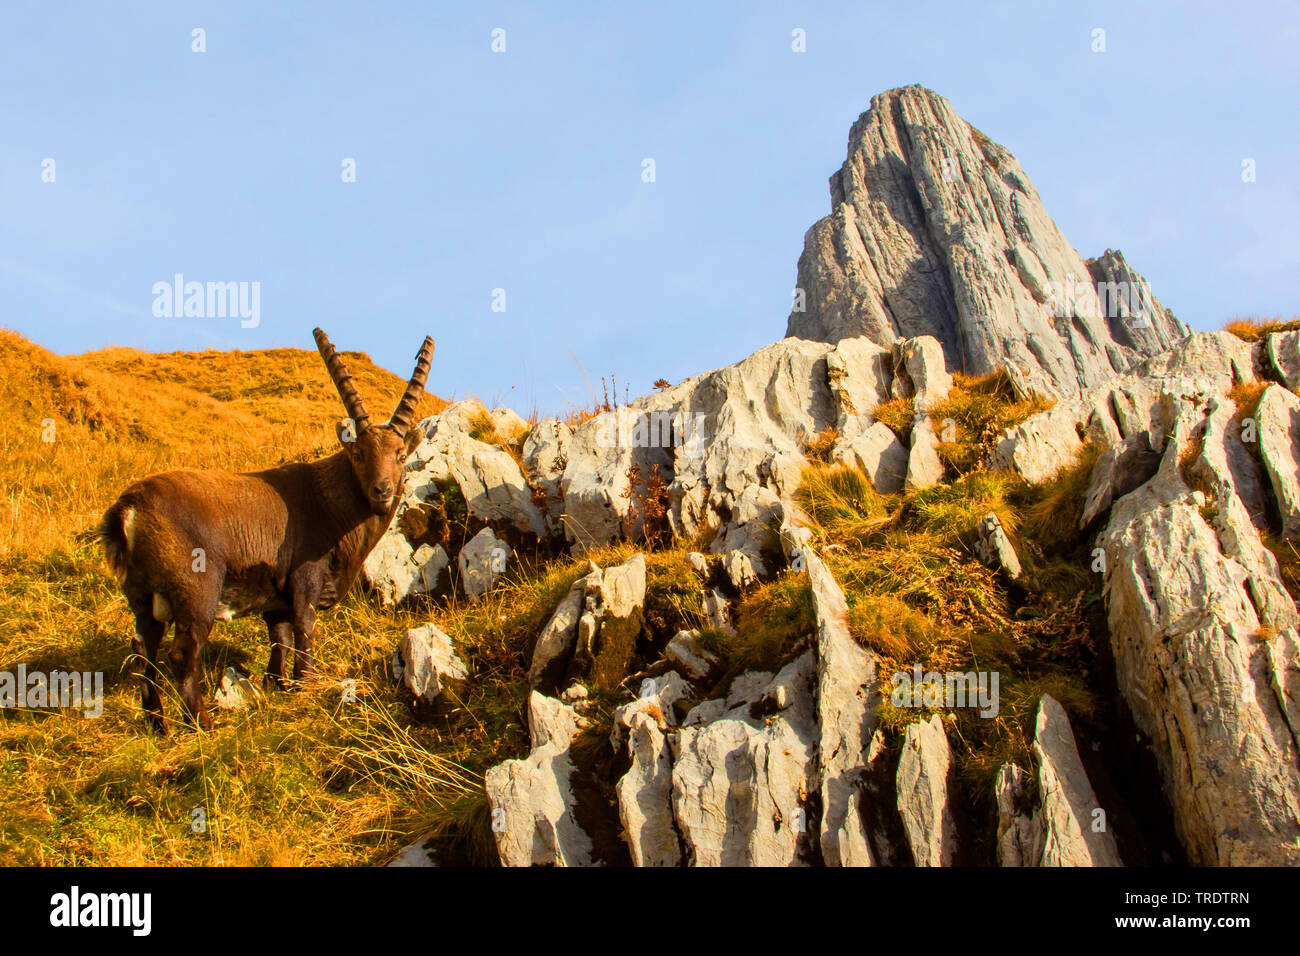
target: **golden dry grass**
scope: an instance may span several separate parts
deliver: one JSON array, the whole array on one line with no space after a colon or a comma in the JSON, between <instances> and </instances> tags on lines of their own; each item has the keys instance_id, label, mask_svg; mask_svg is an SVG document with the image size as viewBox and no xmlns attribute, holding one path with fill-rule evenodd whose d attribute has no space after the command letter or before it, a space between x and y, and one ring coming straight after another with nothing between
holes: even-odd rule
<instances>
[{"instance_id":1,"label":"golden dry grass","mask_svg":"<svg viewBox=\"0 0 1300 956\"><path fill-rule=\"evenodd\" d=\"M1265 336L1277 332L1300 329L1300 318L1284 319L1280 317L1271 318L1251 317L1239 317L1228 321L1223 328L1246 342L1257 342Z\"/></svg>"}]
</instances>

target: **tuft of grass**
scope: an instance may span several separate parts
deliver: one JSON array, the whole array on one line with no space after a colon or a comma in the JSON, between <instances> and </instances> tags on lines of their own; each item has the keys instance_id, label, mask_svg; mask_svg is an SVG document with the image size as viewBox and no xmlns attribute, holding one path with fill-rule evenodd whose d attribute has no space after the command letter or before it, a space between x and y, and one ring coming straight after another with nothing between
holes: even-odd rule
<instances>
[{"instance_id":1,"label":"tuft of grass","mask_svg":"<svg viewBox=\"0 0 1300 956\"><path fill-rule=\"evenodd\" d=\"M956 478L970 473L984 464L995 449L1005 431L1020 424L1033 415L1050 409L1054 402L1037 396L1026 399L1018 397L1011 380L1003 370L975 378L958 372L953 375L953 386L946 398L932 406L930 413L941 439L937 452L950 478ZM942 440L949 433L954 433L955 441Z\"/></svg>"},{"instance_id":2,"label":"tuft of grass","mask_svg":"<svg viewBox=\"0 0 1300 956\"><path fill-rule=\"evenodd\" d=\"M910 444L910 434L913 420L915 416L913 398L893 398L876 406L872 413L875 420L881 422L891 429L906 447Z\"/></svg>"},{"instance_id":3,"label":"tuft of grass","mask_svg":"<svg viewBox=\"0 0 1300 956\"><path fill-rule=\"evenodd\" d=\"M1255 417L1260 400L1271 383L1263 380L1235 382L1226 396L1237 406L1236 418L1238 422L1242 419Z\"/></svg>"},{"instance_id":4,"label":"tuft of grass","mask_svg":"<svg viewBox=\"0 0 1300 956\"><path fill-rule=\"evenodd\" d=\"M707 648L726 654L728 669L721 682L722 687L740 673L751 670L775 671L793 656L807 638L814 633L816 624L809 585L806 575L789 573L754 589L739 606L736 617L736 632L733 636L711 631L708 637L702 637Z\"/></svg>"},{"instance_id":5,"label":"tuft of grass","mask_svg":"<svg viewBox=\"0 0 1300 956\"><path fill-rule=\"evenodd\" d=\"M1300 329L1300 318L1284 319L1280 317L1271 318L1251 317L1238 317L1228 321L1224 326L1224 330L1247 342L1254 343L1273 333Z\"/></svg>"},{"instance_id":6,"label":"tuft of grass","mask_svg":"<svg viewBox=\"0 0 1300 956\"><path fill-rule=\"evenodd\" d=\"M805 455L810 461L826 463L830 461L830 456L835 444L839 437L838 431L833 427L829 427L816 435L810 440L804 450Z\"/></svg>"},{"instance_id":7,"label":"tuft of grass","mask_svg":"<svg viewBox=\"0 0 1300 956\"><path fill-rule=\"evenodd\" d=\"M503 443L498 435L495 420L486 408L480 405L469 415L469 437L475 440L489 444L498 445Z\"/></svg>"},{"instance_id":8,"label":"tuft of grass","mask_svg":"<svg viewBox=\"0 0 1300 956\"><path fill-rule=\"evenodd\" d=\"M1081 539L1083 533L1077 527L1083 513L1084 499L1090 482L1092 470L1103 449L1090 441L1078 453L1073 463L1061 469L1056 475L1039 485L1026 488L1020 500L1023 532L1044 550L1066 552Z\"/></svg>"},{"instance_id":9,"label":"tuft of grass","mask_svg":"<svg viewBox=\"0 0 1300 956\"><path fill-rule=\"evenodd\" d=\"M802 483L796 493L796 502L813 525L823 534L833 533L841 537L854 537L881 525L889 515L885 498L878 493L869 477L860 468L844 465L813 464L804 470Z\"/></svg>"},{"instance_id":10,"label":"tuft of grass","mask_svg":"<svg viewBox=\"0 0 1300 956\"><path fill-rule=\"evenodd\" d=\"M943 541L969 548L973 547L978 525L989 512L997 515L1008 535L1015 535L1020 523L1020 517L1011 500L1023 485L1023 481L1012 473L979 471L968 474L949 484L941 484L911 492L902 505L901 517L907 526Z\"/></svg>"}]
</instances>

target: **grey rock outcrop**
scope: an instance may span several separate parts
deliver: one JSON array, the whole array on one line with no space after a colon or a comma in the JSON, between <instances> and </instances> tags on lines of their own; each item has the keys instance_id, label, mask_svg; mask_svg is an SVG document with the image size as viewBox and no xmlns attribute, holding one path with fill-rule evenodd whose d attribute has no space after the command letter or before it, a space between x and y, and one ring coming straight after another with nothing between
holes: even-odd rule
<instances>
[{"instance_id":1,"label":"grey rock outcrop","mask_svg":"<svg viewBox=\"0 0 1300 956\"><path fill-rule=\"evenodd\" d=\"M827 865L868 866L875 862L870 848L870 827L863 815L861 805L868 746L875 729L879 687L876 656L856 643L849 632L845 595L820 557L811 549L804 550L817 628L817 659L818 771L823 808L820 841L823 859Z\"/></svg>"},{"instance_id":2,"label":"grey rock outcrop","mask_svg":"<svg viewBox=\"0 0 1300 956\"><path fill-rule=\"evenodd\" d=\"M507 542L495 534L490 527L485 526L464 545L457 558L461 579L462 589L471 600L479 598L490 589L498 576L505 571L512 550Z\"/></svg>"},{"instance_id":3,"label":"grey rock outcrop","mask_svg":"<svg viewBox=\"0 0 1300 956\"><path fill-rule=\"evenodd\" d=\"M1033 416L1004 435L990 463L994 467L1015 470L1030 482L1041 482L1074 463L1087 440L1105 448L1143 432L1149 432L1148 447L1163 448L1165 436L1157 411L1163 396L1170 395L1193 401L1227 393L1235 383L1256 381L1255 366L1251 346L1226 331L1191 334L1168 351L1143 361L1131 371L1088 391L1083 397L1059 400L1052 408Z\"/></svg>"},{"instance_id":4,"label":"grey rock outcrop","mask_svg":"<svg viewBox=\"0 0 1300 956\"><path fill-rule=\"evenodd\" d=\"M1078 754L1074 736L1067 715L1055 698L1043 695L1036 721L1034 749L1039 761L1039 777L1043 847L1040 866L1122 866L1113 836L1107 827L1104 809L1100 807Z\"/></svg>"},{"instance_id":5,"label":"grey rock outcrop","mask_svg":"<svg viewBox=\"0 0 1300 956\"><path fill-rule=\"evenodd\" d=\"M1272 372L1292 391L1300 390L1300 331L1293 330L1271 334L1265 337L1265 356Z\"/></svg>"},{"instance_id":6,"label":"grey rock outcrop","mask_svg":"<svg viewBox=\"0 0 1300 956\"><path fill-rule=\"evenodd\" d=\"M696 681L703 681L710 676L717 673L722 663L718 656L700 646L698 631L683 630L674 635L664 649L664 659L682 671L689 680Z\"/></svg>"},{"instance_id":7,"label":"grey rock outcrop","mask_svg":"<svg viewBox=\"0 0 1300 956\"><path fill-rule=\"evenodd\" d=\"M853 439L841 439L835 446L833 457L837 462L861 469L871 479L876 491L882 494L893 494L903 491L908 470L909 458L908 450L889 427L880 422L875 422Z\"/></svg>"},{"instance_id":8,"label":"grey rock outcrop","mask_svg":"<svg viewBox=\"0 0 1300 956\"><path fill-rule=\"evenodd\" d=\"M894 376L891 390L895 398L912 398L917 412L925 412L947 397L954 381L946 368L942 344L932 336L926 335L904 340L896 344L894 350L895 359Z\"/></svg>"},{"instance_id":9,"label":"grey rock outcrop","mask_svg":"<svg viewBox=\"0 0 1300 956\"><path fill-rule=\"evenodd\" d=\"M1289 390L1277 385L1269 385L1259 400L1256 412L1259 451L1282 522L1282 536L1288 539L1300 538L1300 398Z\"/></svg>"},{"instance_id":10,"label":"grey rock outcrop","mask_svg":"<svg viewBox=\"0 0 1300 956\"><path fill-rule=\"evenodd\" d=\"M1049 695L1042 696L1037 714L1033 747L1038 764L1036 801L1030 802L1030 778L1019 766L1008 764L1001 766L994 785L998 814L996 854L999 865L1010 867L1085 867L1122 865L1104 810L1099 804L1079 756L1069 719L1061 705Z\"/></svg>"},{"instance_id":11,"label":"grey rock outcrop","mask_svg":"<svg viewBox=\"0 0 1300 956\"><path fill-rule=\"evenodd\" d=\"M998 814L997 843L997 858L999 866L1010 867L1036 866L1040 862L1044 840L1042 816L1026 806L1028 777L1022 769L1013 764L1005 764L1000 768L995 784L995 795Z\"/></svg>"},{"instance_id":12,"label":"grey rock outcrop","mask_svg":"<svg viewBox=\"0 0 1300 956\"><path fill-rule=\"evenodd\" d=\"M621 565L602 569L590 561L590 573L576 580L539 634L534 646L529 673L530 684L535 690L552 691L576 679L595 678L597 682L622 679L621 668L630 657L634 640L641 628L641 615L646 593L646 567L644 555L636 554Z\"/></svg>"},{"instance_id":13,"label":"grey rock outcrop","mask_svg":"<svg viewBox=\"0 0 1300 956\"><path fill-rule=\"evenodd\" d=\"M1105 594L1119 686L1140 731L1149 737L1174 814L1176 830L1191 863L1202 865L1296 865L1300 860L1300 658L1297 639L1300 617L1237 489L1243 485L1217 442L1198 441L1208 407L1212 423L1217 403L1166 396L1161 415L1168 423L1160 468L1152 479L1114 504L1103 540L1106 558ZM1206 491L1188 486L1188 475L1196 475Z\"/></svg>"},{"instance_id":14,"label":"grey rock outcrop","mask_svg":"<svg viewBox=\"0 0 1300 956\"><path fill-rule=\"evenodd\" d=\"M951 866L955 842L955 827L948 801L947 776L950 764L950 750L940 716L934 715L927 721L916 721L907 726L897 772L897 792L898 808L916 866Z\"/></svg>"},{"instance_id":15,"label":"grey rock outcrop","mask_svg":"<svg viewBox=\"0 0 1300 956\"><path fill-rule=\"evenodd\" d=\"M573 766L569 752L572 740L581 730L582 720L568 705L534 692L530 697L529 714L532 749L527 758L506 761L489 769L484 780L492 810L497 850L503 866L553 865L558 866L584 866L592 863L592 843L575 816L576 801L571 784Z\"/></svg>"},{"instance_id":16,"label":"grey rock outcrop","mask_svg":"<svg viewBox=\"0 0 1300 956\"><path fill-rule=\"evenodd\" d=\"M809 782L815 770L817 734L812 702L816 666L811 651L797 658L771 679L758 701L742 700L707 722L685 723L675 737L672 776L673 813L690 866L789 866L807 863L812 837L807 826ZM761 707L765 716L754 717L754 708Z\"/></svg>"},{"instance_id":17,"label":"grey rock outcrop","mask_svg":"<svg viewBox=\"0 0 1300 956\"><path fill-rule=\"evenodd\" d=\"M911 431L911 447L909 453L907 471L904 485L907 490L914 490L927 488L941 482L945 469L938 455L939 438L935 431L930 416L922 414L915 418Z\"/></svg>"},{"instance_id":18,"label":"grey rock outcrop","mask_svg":"<svg viewBox=\"0 0 1300 956\"><path fill-rule=\"evenodd\" d=\"M450 637L431 623L407 631L394 652L391 664L393 676L416 700L431 704L436 701L449 681L464 681L468 676L468 671L456 652Z\"/></svg>"},{"instance_id":19,"label":"grey rock outcrop","mask_svg":"<svg viewBox=\"0 0 1300 956\"><path fill-rule=\"evenodd\" d=\"M677 707L691 696L689 685L673 670L660 676L643 680L637 699L615 709L611 741L615 750L620 749L640 714L650 717L661 731L666 731L679 725Z\"/></svg>"},{"instance_id":20,"label":"grey rock outcrop","mask_svg":"<svg viewBox=\"0 0 1300 956\"><path fill-rule=\"evenodd\" d=\"M522 447L522 458L527 479L534 488L540 489L544 524L548 535L563 534L563 497L561 491L561 482L567 463L567 449L573 430L558 419L543 419L528 432Z\"/></svg>"},{"instance_id":21,"label":"grey rock outcrop","mask_svg":"<svg viewBox=\"0 0 1300 956\"><path fill-rule=\"evenodd\" d=\"M557 688L564 679L577 642L577 630L584 606L585 578L579 578L571 587L541 631L535 644L531 661L529 676L530 685L533 689L545 691Z\"/></svg>"},{"instance_id":22,"label":"grey rock outcrop","mask_svg":"<svg viewBox=\"0 0 1300 956\"><path fill-rule=\"evenodd\" d=\"M710 526L718 529L710 548L715 554L743 550L759 575L770 571L761 561L768 525L779 522L800 481L807 445L814 437L833 427L848 440L869 428L873 407L888 397L892 369L888 351L863 339L846 340L836 345L787 339L765 348L731 366L686 381L597 416L577 427L568 443L565 471L560 481L566 535L575 553L615 539L639 537L645 520L635 500L646 488L630 488L629 470L635 465L644 479L656 466L667 488L667 521L673 533L690 537Z\"/></svg>"},{"instance_id":23,"label":"grey rock outcrop","mask_svg":"<svg viewBox=\"0 0 1300 956\"><path fill-rule=\"evenodd\" d=\"M616 785L620 817L634 866L678 866L681 861L681 849L672 809L672 760L669 742L653 716L643 711L633 716L629 736L629 747L632 763L629 769Z\"/></svg>"},{"instance_id":24,"label":"grey rock outcrop","mask_svg":"<svg viewBox=\"0 0 1300 956\"><path fill-rule=\"evenodd\" d=\"M498 540L532 540L548 534L547 518L533 500L533 490L512 456L499 446L470 437L476 421L487 415L498 429L517 433L523 420L505 408L490 414L477 402L457 402L419 424L424 437L408 457L400 501L393 522L363 564L363 574L387 606L398 603L414 595L432 593L443 586L442 573L452 563L446 549L446 498L449 493L463 499L466 519L479 527L476 536L462 546L480 548L486 544L485 531ZM461 562L461 583L468 596L478 597L497 574L472 550L467 573L465 550L456 555ZM534 447L534 461L539 469L554 468L554 455Z\"/></svg>"},{"instance_id":25,"label":"grey rock outcrop","mask_svg":"<svg viewBox=\"0 0 1300 956\"><path fill-rule=\"evenodd\" d=\"M941 343L948 369L978 376L1005 367L1021 391L1075 397L1147 356L1166 349L1187 333L1187 328L1163 308L1120 255L1109 251L1091 264L1079 256L1047 214L1032 184L1012 155L962 120L943 97L917 85L879 94L850 130L847 160L830 181L832 213L807 231L796 284L802 292L787 323L787 336L831 342L860 335L889 348L898 340L929 334Z\"/></svg>"},{"instance_id":26,"label":"grey rock outcrop","mask_svg":"<svg viewBox=\"0 0 1300 956\"><path fill-rule=\"evenodd\" d=\"M1018 578L1022 570L1019 559L1001 522L995 513L990 512L981 521L978 527L978 549L981 560L987 565L995 569L1001 569L1012 579Z\"/></svg>"}]
</instances>

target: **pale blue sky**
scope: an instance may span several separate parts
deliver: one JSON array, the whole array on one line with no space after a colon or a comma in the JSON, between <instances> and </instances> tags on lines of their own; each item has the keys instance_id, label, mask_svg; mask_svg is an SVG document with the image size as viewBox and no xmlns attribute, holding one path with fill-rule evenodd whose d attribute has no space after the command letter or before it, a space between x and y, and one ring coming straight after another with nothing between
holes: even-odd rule
<instances>
[{"instance_id":1,"label":"pale blue sky","mask_svg":"<svg viewBox=\"0 0 1300 956\"><path fill-rule=\"evenodd\" d=\"M1233 314L1299 314L1300 18L1295 3L897 3L432 4L428 3L15 3L0 9L0 322L63 354L117 343L151 350L312 346L309 329L320 323L341 348L362 350L404 376L423 333L438 339L430 390L548 412L590 400L575 357L594 383L611 372L635 394L736 360L783 335L803 232L830 209L826 178L843 161L848 127L878 91L919 81L948 97L963 116L1016 154L1067 237L1085 256L1120 247L1167 305L1196 328L1216 327ZM198 281L260 281L261 325L243 330L235 318L154 318L152 286L178 272ZM340 181L343 158L356 158L357 183ZM207 53L191 52L192 28L206 29ZM491 30L506 30L506 53L491 53ZM806 30L807 53L791 52L792 29ZM1107 52L1092 53L1092 29L1105 28ZM1257 182L1241 182L1241 161L1256 160ZM643 158L655 159L657 182L641 182ZM506 313L491 311L494 288L506 289ZM41 182L43 159L56 160L56 182Z\"/></svg>"}]
</instances>

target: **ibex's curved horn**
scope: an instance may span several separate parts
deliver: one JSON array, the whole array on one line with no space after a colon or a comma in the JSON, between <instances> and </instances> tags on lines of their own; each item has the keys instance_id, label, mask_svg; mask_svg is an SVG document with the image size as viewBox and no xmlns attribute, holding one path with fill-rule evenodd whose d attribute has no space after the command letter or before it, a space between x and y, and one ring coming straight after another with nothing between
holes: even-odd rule
<instances>
[{"instance_id":1,"label":"ibex's curved horn","mask_svg":"<svg viewBox=\"0 0 1300 956\"><path fill-rule=\"evenodd\" d=\"M389 426L393 428L400 434L405 434L408 428L428 375L434 350L434 340L427 335L418 354L414 372L400 401L390 419Z\"/></svg>"},{"instance_id":2,"label":"ibex's curved horn","mask_svg":"<svg viewBox=\"0 0 1300 956\"><path fill-rule=\"evenodd\" d=\"M319 327L312 331L318 348L348 413L354 422L356 434L360 434L369 424L369 415L346 367L326 335Z\"/></svg>"}]
</instances>

